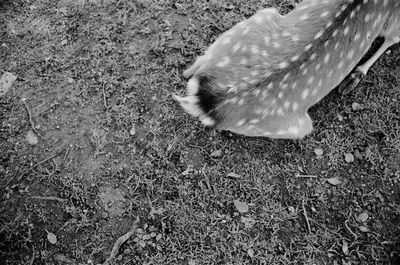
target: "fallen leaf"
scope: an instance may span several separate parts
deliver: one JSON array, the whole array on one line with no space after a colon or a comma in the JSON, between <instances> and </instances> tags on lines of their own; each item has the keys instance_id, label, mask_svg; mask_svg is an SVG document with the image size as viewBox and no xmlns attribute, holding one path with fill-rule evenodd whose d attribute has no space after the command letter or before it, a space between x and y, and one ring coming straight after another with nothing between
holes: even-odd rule
<instances>
[{"instance_id":1,"label":"fallen leaf","mask_svg":"<svg viewBox=\"0 0 400 265\"><path fill-rule=\"evenodd\" d=\"M250 248L250 250L249 248L247 252L248 254L251 258L254 258L254 250Z\"/></svg>"},{"instance_id":2,"label":"fallen leaf","mask_svg":"<svg viewBox=\"0 0 400 265\"><path fill-rule=\"evenodd\" d=\"M56 235L50 232L47 233L47 237L48 241L52 244L56 244L57 243L57 239Z\"/></svg>"},{"instance_id":3,"label":"fallen leaf","mask_svg":"<svg viewBox=\"0 0 400 265\"><path fill-rule=\"evenodd\" d=\"M241 176L235 173L231 172L232 173L228 173L227 176L227 177L236 178L241 178Z\"/></svg>"},{"instance_id":4,"label":"fallen leaf","mask_svg":"<svg viewBox=\"0 0 400 265\"><path fill-rule=\"evenodd\" d=\"M17 76L12 73L6 72L1 76L0 81L0 96L1 96L5 95L12 86L15 81L17 80Z\"/></svg>"},{"instance_id":5,"label":"fallen leaf","mask_svg":"<svg viewBox=\"0 0 400 265\"><path fill-rule=\"evenodd\" d=\"M353 104L352 102L352 107L353 111L356 111L365 109L364 105L360 104L356 102L354 102Z\"/></svg>"},{"instance_id":6,"label":"fallen leaf","mask_svg":"<svg viewBox=\"0 0 400 265\"><path fill-rule=\"evenodd\" d=\"M327 182L330 184L335 186L340 184L343 182L341 181L337 178L333 177L335 178L331 178L327 179Z\"/></svg>"},{"instance_id":7,"label":"fallen leaf","mask_svg":"<svg viewBox=\"0 0 400 265\"><path fill-rule=\"evenodd\" d=\"M187 169L181 173L181 175L185 176L189 174L190 174L190 173L192 170L192 166L189 165Z\"/></svg>"},{"instance_id":8,"label":"fallen leaf","mask_svg":"<svg viewBox=\"0 0 400 265\"><path fill-rule=\"evenodd\" d=\"M249 208L246 202L242 202L238 200L235 200L234 203L234 205L239 213L245 213L249 211Z\"/></svg>"},{"instance_id":9,"label":"fallen leaf","mask_svg":"<svg viewBox=\"0 0 400 265\"><path fill-rule=\"evenodd\" d=\"M354 154L355 158L360 159L360 160L364 158L363 157L361 153L357 148L354 152Z\"/></svg>"},{"instance_id":10,"label":"fallen leaf","mask_svg":"<svg viewBox=\"0 0 400 265\"><path fill-rule=\"evenodd\" d=\"M293 206L289 206L288 208L289 212L293 214L294 212L295 214L295 208Z\"/></svg>"},{"instance_id":11,"label":"fallen leaf","mask_svg":"<svg viewBox=\"0 0 400 265\"><path fill-rule=\"evenodd\" d=\"M77 263L73 260L69 258L62 254L55 254L54 257L55 260L59 262L56 264L73 264Z\"/></svg>"},{"instance_id":12,"label":"fallen leaf","mask_svg":"<svg viewBox=\"0 0 400 265\"><path fill-rule=\"evenodd\" d=\"M134 126L133 124L130 130L130 135L132 135L132 136L136 134L135 124Z\"/></svg>"},{"instance_id":13,"label":"fallen leaf","mask_svg":"<svg viewBox=\"0 0 400 265\"><path fill-rule=\"evenodd\" d=\"M219 149L214 151L210 154L211 157L216 158L221 157L222 153L223 152Z\"/></svg>"},{"instance_id":14,"label":"fallen leaf","mask_svg":"<svg viewBox=\"0 0 400 265\"><path fill-rule=\"evenodd\" d=\"M354 156L350 153L346 153L344 154L345 158L345 161L348 163L350 163L354 161Z\"/></svg>"},{"instance_id":15,"label":"fallen leaf","mask_svg":"<svg viewBox=\"0 0 400 265\"><path fill-rule=\"evenodd\" d=\"M34 132L30 130L27 134L26 137L27 142L32 145L34 145L38 144L38 139Z\"/></svg>"},{"instance_id":16,"label":"fallen leaf","mask_svg":"<svg viewBox=\"0 0 400 265\"><path fill-rule=\"evenodd\" d=\"M322 148L316 148L314 151L314 153L318 156L322 156L324 152Z\"/></svg>"},{"instance_id":17,"label":"fallen leaf","mask_svg":"<svg viewBox=\"0 0 400 265\"><path fill-rule=\"evenodd\" d=\"M369 217L369 216L368 214L364 212L364 213L359 214L357 218L356 217L357 222L363 223L367 221Z\"/></svg>"},{"instance_id":18,"label":"fallen leaf","mask_svg":"<svg viewBox=\"0 0 400 265\"><path fill-rule=\"evenodd\" d=\"M241 218L241 222L244 223L246 229L252 228L254 226L255 222L256 221L252 218L250 218L242 216Z\"/></svg>"},{"instance_id":19,"label":"fallen leaf","mask_svg":"<svg viewBox=\"0 0 400 265\"><path fill-rule=\"evenodd\" d=\"M346 256L348 253L348 244L346 240L343 240L342 245L342 251Z\"/></svg>"}]
</instances>

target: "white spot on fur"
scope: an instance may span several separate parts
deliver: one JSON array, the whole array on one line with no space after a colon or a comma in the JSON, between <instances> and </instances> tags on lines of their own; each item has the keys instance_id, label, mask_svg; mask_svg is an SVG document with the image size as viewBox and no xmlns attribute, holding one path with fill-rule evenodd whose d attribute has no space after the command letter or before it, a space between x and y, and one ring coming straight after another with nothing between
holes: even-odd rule
<instances>
[{"instance_id":1,"label":"white spot on fur","mask_svg":"<svg viewBox=\"0 0 400 265\"><path fill-rule=\"evenodd\" d=\"M308 97L309 91L310 90L307 89L303 90L303 91L301 95L301 98L304 100Z\"/></svg>"},{"instance_id":2,"label":"white spot on fur","mask_svg":"<svg viewBox=\"0 0 400 265\"><path fill-rule=\"evenodd\" d=\"M224 38L222 42L223 45L229 44L231 41L232 40L228 37L226 38Z\"/></svg>"},{"instance_id":3,"label":"white spot on fur","mask_svg":"<svg viewBox=\"0 0 400 265\"><path fill-rule=\"evenodd\" d=\"M200 121L206 126L213 126L215 125L215 121L211 118L207 116L204 116L200 118Z\"/></svg>"},{"instance_id":4,"label":"white spot on fur","mask_svg":"<svg viewBox=\"0 0 400 265\"><path fill-rule=\"evenodd\" d=\"M298 18L302 21L304 21L308 19L309 17L310 16L306 13L302 15Z\"/></svg>"},{"instance_id":5,"label":"white spot on fur","mask_svg":"<svg viewBox=\"0 0 400 265\"><path fill-rule=\"evenodd\" d=\"M299 55L296 55L292 57L291 58L290 60L293 62L296 61L299 57Z\"/></svg>"},{"instance_id":6,"label":"white spot on fur","mask_svg":"<svg viewBox=\"0 0 400 265\"><path fill-rule=\"evenodd\" d=\"M259 52L259 48L255 45L254 44L251 48L251 52L254 54L258 54Z\"/></svg>"},{"instance_id":7,"label":"white spot on fur","mask_svg":"<svg viewBox=\"0 0 400 265\"><path fill-rule=\"evenodd\" d=\"M283 105L285 109L288 109L290 105L290 101L286 100Z\"/></svg>"},{"instance_id":8,"label":"white spot on fur","mask_svg":"<svg viewBox=\"0 0 400 265\"><path fill-rule=\"evenodd\" d=\"M265 58L269 57L268 56L268 52L264 50L262 52L262 56Z\"/></svg>"},{"instance_id":9,"label":"white spot on fur","mask_svg":"<svg viewBox=\"0 0 400 265\"><path fill-rule=\"evenodd\" d=\"M270 38L267 36L264 37L264 41L267 47L268 45L269 47L270 42Z\"/></svg>"},{"instance_id":10,"label":"white spot on fur","mask_svg":"<svg viewBox=\"0 0 400 265\"><path fill-rule=\"evenodd\" d=\"M279 66L280 69L284 69L285 68L289 66L287 65L289 65L287 61L284 61L280 63Z\"/></svg>"},{"instance_id":11,"label":"white spot on fur","mask_svg":"<svg viewBox=\"0 0 400 265\"><path fill-rule=\"evenodd\" d=\"M290 73L289 73L285 74L285 75L283 79L283 81L287 81L288 77L289 79Z\"/></svg>"},{"instance_id":12,"label":"white spot on fur","mask_svg":"<svg viewBox=\"0 0 400 265\"><path fill-rule=\"evenodd\" d=\"M322 29L321 31L318 32L314 37L315 40L320 38L323 34L324 33Z\"/></svg>"},{"instance_id":13,"label":"white spot on fur","mask_svg":"<svg viewBox=\"0 0 400 265\"><path fill-rule=\"evenodd\" d=\"M252 124L256 124L260 122L260 120L258 119L254 119L250 120L250 123Z\"/></svg>"},{"instance_id":14,"label":"white spot on fur","mask_svg":"<svg viewBox=\"0 0 400 265\"><path fill-rule=\"evenodd\" d=\"M330 53L327 53L324 58L324 63L327 64L329 62L331 54L330 56Z\"/></svg>"},{"instance_id":15,"label":"white spot on fur","mask_svg":"<svg viewBox=\"0 0 400 265\"><path fill-rule=\"evenodd\" d=\"M232 50L235 54L241 47L241 43L240 42L236 43L233 47Z\"/></svg>"},{"instance_id":16,"label":"white spot on fur","mask_svg":"<svg viewBox=\"0 0 400 265\"><path fill-rule=\"evenodd\" d=\"M294 135L298 135L300 131L300 130L299 128L294 126L290 126L287 132L290 134Z\"/></svg>"},{"instance_id":17,"label":"white spot on fur","mask_svg":"<svg viewBox=\"0 0 400 265\"><path fill-rule=\"evenodd\" d=\"M243 119L239 120L239 122L235 125L238 127L240 127L244 125L246 121L245 119Z\"/></svg>"},{"instance_id":18,"label":"white spot on fur","mask_svg":"<svg viewBox=\"0 0 400 265\"><path fill-rule=\"evenodd\" d=\"M349 32L349 26L346 26L343 33L345 34L343 35L347 35Z\"/></svg>"},{"instance_id":19,"label":"white spot on fur","mask_svg":"<svg viewBox=\"0 0 400 265\"><path fill-rule=\"evenodd\" d=\"M292 107L293 112L296 112L299 108L299 104L297 102L293 102Z\"/></svg>"},{"instance_id":20,"label":"white spot on fur","mask_svg":"<svg viewBox=\"0 0 400 265\"><path fill-rule=\"evenodd\" d=\"M220 62L215 65L218 67L224 67L228 65L231 61L229 57L225 56L225 58L224 56Z\"/></svg>"},{"instance_id":21,"label":"white spot on fur","mask_svg":"<svg viewBox=\"0 0 400 265\"><path fill-rule=\"evenodd\" d=\"M321 13L321 17L320 15L321 18L326 17L329 13L329 11L323 11L325 12Z\"/></svg>"},{"instance_id":22,"label":"white spot on fur","mask_svg":"<svg viewBox=\"0 0 400 265\"><path fill-rule=\"evenodd\" d=\"M350 50L347 56L347 59L351 60L353 58L354 54L354 50Z\"/></svg>"}]
</instances>

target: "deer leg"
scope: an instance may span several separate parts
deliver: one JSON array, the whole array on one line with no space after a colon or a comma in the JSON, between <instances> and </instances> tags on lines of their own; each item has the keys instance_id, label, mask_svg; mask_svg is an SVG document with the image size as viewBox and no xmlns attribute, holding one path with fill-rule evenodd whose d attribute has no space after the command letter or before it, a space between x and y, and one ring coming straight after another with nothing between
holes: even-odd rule
<instances>
[{"instance_id":1,"label":"deer leg","mask_svg":"<svg viewBox=\"0 0 400 265\"><path fill-rule=\"evenodd\" d=\"M359 66L349 75L345 78L339 87L339 92L345 95L351 92L366 75L372 66L387 49L400 41L400 36L398 37L386 37L383 43L379 49L374 53L370 59L363 64Z\"/></svg>"}]
</instances>

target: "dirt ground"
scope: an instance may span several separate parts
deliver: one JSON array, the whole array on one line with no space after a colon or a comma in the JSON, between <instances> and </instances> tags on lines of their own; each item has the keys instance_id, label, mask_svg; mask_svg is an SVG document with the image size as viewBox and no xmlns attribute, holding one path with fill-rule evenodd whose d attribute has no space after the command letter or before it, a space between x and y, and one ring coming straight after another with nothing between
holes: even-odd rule
<instances>
[{"instance_id":1,"label":"dirt ground","mask_svg":"<svg viewBox=\"0 0 400 265\"><path fill-rule=\"evenodd\" d=\"M130 238L120 246L113 261L117 264L344 264L400 264L400 45L393 46L374 66L369 74L352 93L343 97L335 90L309 111L315 128L312 134L298 141L249 138L205 128L184 112L172 99L171 94L183 94L186 84L182 73L221 33L261 8L275 6L284 14L294 7L294 0L211 1L167 0L2 0L0 4L0 76L7 72L17 77L12 88L0 98L0 264L103 264L109 256L118 238L131 230Z\"/></svg>"}]
</instances>

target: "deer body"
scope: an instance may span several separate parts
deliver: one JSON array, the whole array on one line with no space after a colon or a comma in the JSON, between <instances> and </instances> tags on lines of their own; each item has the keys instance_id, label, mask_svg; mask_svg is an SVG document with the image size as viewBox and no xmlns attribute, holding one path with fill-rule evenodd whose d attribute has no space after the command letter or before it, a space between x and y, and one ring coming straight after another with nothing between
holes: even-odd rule
<instances>
[{"instance_id":1,"label":"deer body","mask_svg":"<svg viewBox=\"0 0 400 265\"><path fill-rule=\"evenodd\" d=\"M375 56L358 70L365 74L374 61L390 46L400 41L400 0L304 0L289 14L282 16L273 8L264 9L234 27L220 36L209 48L184 74L189 80L187 90L187 97L174 96L187 112L197 117L206 125L250 136L263 136L273 138L301 138L312 132L312 122L306 111L324 97L342 81L355 67L368 50L373 41L379 36L385 37L385 42Z\"/></svg>"}]
</instances>

